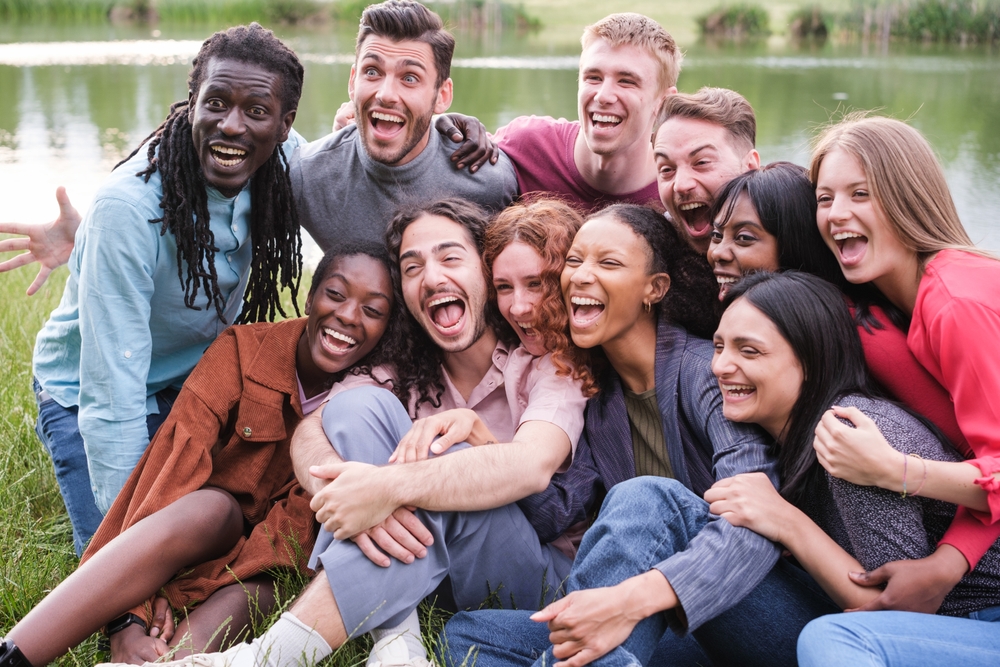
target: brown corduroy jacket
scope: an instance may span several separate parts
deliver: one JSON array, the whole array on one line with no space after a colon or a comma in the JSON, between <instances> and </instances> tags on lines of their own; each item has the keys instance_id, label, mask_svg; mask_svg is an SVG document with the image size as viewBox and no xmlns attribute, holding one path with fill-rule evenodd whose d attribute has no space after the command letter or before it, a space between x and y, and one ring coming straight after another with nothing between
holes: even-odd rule
<instances>
[{"instance_id":1,"label":"brown corduroy jacket","mask_svg":"<svg viewBox=\"0 0 1000 667\"><path fill-rule=\"evenodd\" d=\"M230 327L211 345L182 388L168 418L159 429L83 555L83 562L129 527L189 493L207 486L226 490L238 501L244 516L245 533L226 555L182 571L161 590L176 611L199 603L220 588L276 568L293 567L304 569L315 539L317 527L308 497L295 479L289 452L290 437L303 416L296 377L296 346L306 324L304 319ZM148 603L131 611L149 621Z\"/></svg>"}]
</instances>

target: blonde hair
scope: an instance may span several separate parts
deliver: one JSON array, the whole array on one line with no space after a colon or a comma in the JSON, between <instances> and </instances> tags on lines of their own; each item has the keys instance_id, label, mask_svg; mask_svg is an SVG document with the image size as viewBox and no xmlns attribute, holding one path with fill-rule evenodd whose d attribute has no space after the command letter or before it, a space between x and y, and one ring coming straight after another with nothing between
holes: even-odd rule
<instances>
[{"instance_id":1,"label":"blonde hair","mask_svg":"<svg viewBox=\"0 0 1000 667\"><path fill-rule=\"evenodd\" d=\"M933 253L945 249L957 249L995 259L994 255L975 247L960 220L940 164L926 139L915 129L897 119L875 116L863 111L849 114L839 122L826 128L815 142L809 173L811 182L816 186L820 168L825 157L835 149L841 149L858 160L864 172L872 198L903 245L917 254L923 265Z\"/></svg>"},{"instance_id":2,"label":"blonde hair","mask_svg":"<svg viewBox=\"0 0 1000 667\"><path fill-rule=\"evenodd\" d=\"M677 94L668 96L662 103L654 122L651 140L655 143L656 136L661 126L670 119L676 117L700 120L725 128L732 140L731 145L737 152L745 153L755 149L756 127L755 114L751 105L744 97L735 91L723 88L704 87L693 94Z\"/></svg>"},{"instance_id":3,"label":"blonde hair","mask_svg":"<svg viewBox=\"0 0 1000 667\"><path fill-rule=\"evenodd\" d=\"M661 92L676 85L683 58L683 54L670 34L655 20L637 13L627 12L612 14L585 28L581 40L583 50L598 39L605 39L611 46L632 45L647 51L659 62L659 81Z\"/></svg>"}]
</instances>

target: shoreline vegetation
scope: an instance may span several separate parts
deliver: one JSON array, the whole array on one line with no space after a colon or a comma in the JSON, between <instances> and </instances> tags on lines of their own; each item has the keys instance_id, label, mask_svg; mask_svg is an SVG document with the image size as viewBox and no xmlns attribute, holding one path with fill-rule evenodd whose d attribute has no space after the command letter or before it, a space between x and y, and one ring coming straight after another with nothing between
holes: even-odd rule
<instances>
[{"instance_id":1,"label":"shoreline vegetation","mask_svg":"<svg viewBox=\"0 0 1000 667\"><path fill-rule=\"evenodd\" d=\"M878 41L940 42L964 44L993 44L1000 40L1000 0L851 0L849 4L835 3L838 7L830 10L829 3L805 3L783 16L756 2L725 2L694 18L698 34L707 41L749 41L780 33L793 40ZM306 26L356 23L368 0L0 0L0 20L16 23L57 23L226 24L244 23L255 20L277 25ZM461 31L484 32L511 30L522 32L550 28L551 17L541 18L537 14L549 14L546 0L443 0L428 3L449 25Z\"/></svg>"},{"instance_id":2,"label":"shoreline vegetation","mask_svg":"<svg viewBox=\"0 0 1000 667\"><path fill-rule=\"evenodd\" d=\"M802 6L789 15L786 28L788 36L795 40L811 39L824 40L831 36L841 41L875 41L886 44L891 40L929 43L990 44L1000 41L1000 0L854 0L848 9L838 12L829 11L819 4ZM738 3L718 6L696 18L700 33L706 40L746 41L766 37L772 33L768 9L757 3Z\"/></svg>"},{"instance_id":3,"label":"shoreline vegetation","mask_svg":"<svg viewBox=\"0 0 1000 667\"><path fill-rule=\"evenodd\" d=\"M256 20L274 24L303 26L327 24L333 22L357 23L365 7L370 3L365 0L57 0L0 0L0 20L16 22L101 23L229 24L246 23ZM449 24L461 30L487 30L514 29L520 31L538 29L541 25L538 19L529 15L523 5L500 0L447 0L426 3Z\"/></svg>"}]
</instances>

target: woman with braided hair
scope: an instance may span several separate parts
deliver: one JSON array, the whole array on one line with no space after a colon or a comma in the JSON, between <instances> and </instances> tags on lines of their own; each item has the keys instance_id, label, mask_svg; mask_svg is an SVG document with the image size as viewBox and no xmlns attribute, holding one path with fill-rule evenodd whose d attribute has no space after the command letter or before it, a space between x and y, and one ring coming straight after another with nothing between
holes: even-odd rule
<instances>
[{"instance_id":1,"label":"woman with braided hair","mask_svg":"<svg viewBox=\"0 0 1000 667\"><path fill-rule=\"evenodd\" d=\"M219 31L203 44L189 76L189 98L173 105L165 121L109 176L79 229L69 263L70 275L60 304L38 335L34 352L35 389L40 409L36 430L52 456L58 482L72 522L76 550L80 554L168 411L181 385L210 343L230 324L270 319L282 312L278 294L287 287L295 299L300 275L300 238L285 155L302 140L291 129L302 87L303 69L295 54L259 24Z\"/></svg>"}]
</instances>

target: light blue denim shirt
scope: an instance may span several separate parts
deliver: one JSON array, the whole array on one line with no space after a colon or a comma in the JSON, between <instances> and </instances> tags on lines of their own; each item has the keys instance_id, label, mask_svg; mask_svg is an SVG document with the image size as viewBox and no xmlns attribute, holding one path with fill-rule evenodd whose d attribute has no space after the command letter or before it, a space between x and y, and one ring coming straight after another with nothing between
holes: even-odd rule
<instances>
[{"instance_id":1,"label":"light blue denim shirt","mask_svg":"<svg viewBox=\"0 0 1000 667\"><path fill-rule=\"evenodd\" d=\"M211 342L240 315L252 254L250 239L250 187L228 199L209 186L208 209L216 248L215 263L219 287L225 302L223 323L201 289L192 310L184 305L184 288L179 278L175 237L148 221L162 216L160 173L153 173L148 183L134 175L147 166L146 150L140 152L113 172L99 190L78 231L69 263L70 275L61 301L37 336L33 359L35 377L52 398L63 407L79 406L78 425L85 444L96 503L101 512L106 512L149 443L145 416L158 411L154 394L167 387L179 388ZM293 131L283 147L287 156L303 139Z\"/></svg>"}]
</instances>

